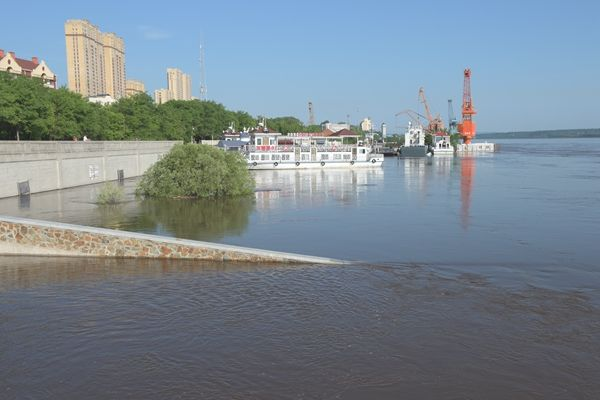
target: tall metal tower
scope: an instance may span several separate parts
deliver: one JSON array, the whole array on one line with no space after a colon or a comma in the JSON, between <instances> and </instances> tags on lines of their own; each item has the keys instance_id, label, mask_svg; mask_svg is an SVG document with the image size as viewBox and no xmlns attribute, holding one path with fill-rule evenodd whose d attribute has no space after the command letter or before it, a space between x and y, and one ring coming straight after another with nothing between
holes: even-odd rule
<instances>
[{"instance_id":1,"label":"tall metal tower","mask_svg":"<svg viewBox=\"0 0 600 400\"><path fill-rule=\"evenodd\" d=\"M200 100L203 101L207 100L207 91L205 73L204 47L202 43L200 46Z\"/></svg>"},{"instance_id":2,"label":"tall metal tower","mask_svg":"<svg viewBox=\"0 0 600 400\"><path fill-rule=\"evenodd\" d=\"M309 100L308 105L309 120L308 123L310 125L315 125L315 119L313 107L312 101L311 103Z\"/></svg>"},{"instance_id":3,"label":"tall metal tower","mask_svg":"<svg viewBox=\"0 0 600 400\"><path fill-rule=\"evenodd\" d=\"M476 124L471 117L477 113L472 104L470 81L471 74L471 70L468 68L464 70L463 104L462 102L462 122L458 126L458 130L462 137L465 144L469 144L476 134Z\"/></svg>"}]
</instances>

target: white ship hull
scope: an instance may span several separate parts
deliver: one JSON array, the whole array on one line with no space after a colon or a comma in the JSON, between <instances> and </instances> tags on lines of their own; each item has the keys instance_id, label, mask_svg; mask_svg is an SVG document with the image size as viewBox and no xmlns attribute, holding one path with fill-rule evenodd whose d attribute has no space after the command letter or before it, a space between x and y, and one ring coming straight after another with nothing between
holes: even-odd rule
<instances>
[{"instance_id":1,"label":"white ship hull","mask_svg":"<svg viewBox=\"0 0 600 400\"><path fill-rule=\"evenodd\" d=\"M266 170L283 169L287 170L294 169L337 169L341 168L346 169L368 168L381 167L383 163L383 157L379 158L373 158L369 161L334 161L324 162L326 161L319 162L315 161L293 162L253 162L248 164L250 170Z\"/></svg>"}]
</instances>

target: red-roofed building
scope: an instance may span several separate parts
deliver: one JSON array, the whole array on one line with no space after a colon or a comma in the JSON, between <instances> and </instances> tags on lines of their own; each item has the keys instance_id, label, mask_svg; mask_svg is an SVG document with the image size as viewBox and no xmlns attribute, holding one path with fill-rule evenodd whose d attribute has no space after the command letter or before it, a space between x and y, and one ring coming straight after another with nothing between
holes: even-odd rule
<instances>
[{"instance_id":1,"label":"red-roofed building","mask_svg":"<svg viewBox=\"0 0 600 400\"><path fill-rule=\"evenodd\" d=\"M338 131L332 136L343 137L359 137L360 135L348 129L343 129Z\"/></svg>"},{"instance_id":2,"label":"red-roofed building","mask_svg":"<svg viewBox=\"0 0 600 400\"><path fill-rule=\"evenodd\" d=\"M33 56L31 60L28 60L17 58L14 52L6 52L0 48L0 71L16 74L28 77L34 77L42 79L45 86L56 89L57 80L56 76L50 69L42 59L41 63L38 58Z\"/></svg>"}]
</instances>

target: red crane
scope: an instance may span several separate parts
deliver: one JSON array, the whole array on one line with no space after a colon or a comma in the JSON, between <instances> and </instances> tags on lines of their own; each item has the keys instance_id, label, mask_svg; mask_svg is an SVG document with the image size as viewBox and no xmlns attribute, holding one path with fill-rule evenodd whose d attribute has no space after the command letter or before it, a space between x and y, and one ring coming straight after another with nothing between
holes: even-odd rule
<instances>
[{"instance_id":1,"label":"red crane","mask_svg":"<svg viewBox=\"0 0 600 400\"><path fill-rule=\"evenodd\" d=\"M471 74L471 70L468 68L464 70L464 85L463 92L462 115L462 122L458 126L458 130L465 144L469 144L476 134L476 125L472 118L477 112L473 107L471 95L470 80Z\"/></svg>"}]
</instances>

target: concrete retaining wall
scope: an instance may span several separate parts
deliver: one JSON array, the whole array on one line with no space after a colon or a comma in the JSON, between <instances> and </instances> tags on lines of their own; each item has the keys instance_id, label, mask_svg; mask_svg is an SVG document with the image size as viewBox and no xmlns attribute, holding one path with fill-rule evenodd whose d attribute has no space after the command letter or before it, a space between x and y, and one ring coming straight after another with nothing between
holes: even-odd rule
<instances>
[{"instance_id":1,"label":"concrete retaining wall","mask_svg":"<svg viewBox=\"0 0 600 400\"><path fill-rule=\"evenodd\" d=\"M58 256L110 257L125 258L157 258L190 259L218 261L239 261L255 263L270 263L274 262L285 263L341 264L339 260L248 248L172 238L114 230L10 217L0 216L0 255L35 255Z\"/></svg>"},{"instance_id":2,"label":"concrete retaining wall","mask_svg":"<svg viewBox=\"0 0 600 400\"><path fill-rule=\"evenodd\" d=\"M117 170L123 170L125 178L140 176L153 164L169 151L178 141L96 141L82 142L22 141L0 141L0 198L19 195L18 182L29 182L30 193L34 193L78 186L117 179Z\"/></svg>"}]
</instances>

